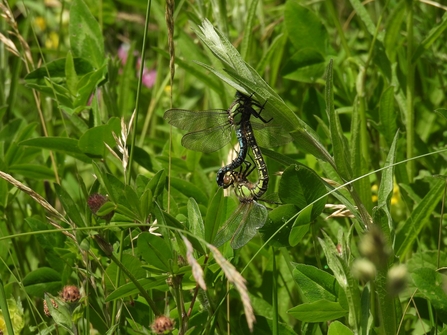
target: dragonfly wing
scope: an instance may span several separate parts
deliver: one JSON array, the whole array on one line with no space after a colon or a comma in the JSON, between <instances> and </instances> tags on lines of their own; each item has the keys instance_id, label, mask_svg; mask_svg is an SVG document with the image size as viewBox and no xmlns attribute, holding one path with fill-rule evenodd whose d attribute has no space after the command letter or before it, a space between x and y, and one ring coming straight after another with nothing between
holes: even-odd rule
<instances>
[{"instance_id":1,"label":"dragonfly wing","mask_svg":"<svg viewBox=\"0 0 447 335\"><path fill-rule=\"evenodd\" d=\"M201 131L191 132L183 136L182 141L182 145L187 148L191 150L198 151L206 153L210 153L215 151L221 148L230 142L232 135L231 127L228 123L228 126L219 126L202 130Z\"/></svg>"},{"instance_id":2,"label":"dragonfly wing","mask_svg":"<svg viewBox=\"0 0 447 335\"><path fill-rule=\"evenodd\" d=\"M294 139L290 135L285 129L281 127L276 125L272 125L253 121L251 122L254 133L255 138L259 146L266 147L266 148L280 146L284 145L292 141Z\"/></svg>"},{"instance_id":3,"label":"dragonfly wing","mask_svg":"<svg viewBox=\"0 0 447 335\"><path fill-rule=\"evenodd\" d=\"M222 228L218 232L213 243L217 247L219 247L231 239L241 222L244 216L247 209L246 203L241 203L235 211L230 217L224 224Z\"/></svg>"},{"instance_id":4,"label":"dragonfly wing","mask_svg":"<svg viewBox=\"0 0 447 335\"><path fill-rule=\"evenodd\" d=\"M228 113L226 110L218 109L214 110L202 111L194 111L178 109L171 109L166 111L164 115L164 119L168 121L168 123L179 129L190 131L199 131L204 129L213 128L217 126L223 126L229 124Z\"/></svg>"},{"instance_id":5,"label":"dragonfly wing","mask_svg":"<svg viewBox=\"0 0 447 335\"><path fill-rule=\"evenodd\" d=\"M258 229L264 226L268 216L268 212L265 206L256 202L257 201L253 201L249 203L240 204L245 206L245 207L241 221L233 235L231 245L233 249L239 249L250 241L256 234Z\"/></svg>"}]
</instances>

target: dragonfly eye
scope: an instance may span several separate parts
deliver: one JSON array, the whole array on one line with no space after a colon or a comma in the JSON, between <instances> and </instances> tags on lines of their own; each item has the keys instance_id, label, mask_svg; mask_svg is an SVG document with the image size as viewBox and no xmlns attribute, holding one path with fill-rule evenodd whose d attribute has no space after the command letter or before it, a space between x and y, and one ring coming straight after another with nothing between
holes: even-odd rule
<instances>
[{"instance_id":1,"label":"dragonfly eye","mask_svg":"<svg viewBox=\"0 0 447 335\"><path fill-rule=\"evenodd\" d=\"M225 190L227 188L234 184L234 179L232 175L231 174L229 175L225 175L223 179L223 183L222 185Z\"/></svg>"}]
</instances>

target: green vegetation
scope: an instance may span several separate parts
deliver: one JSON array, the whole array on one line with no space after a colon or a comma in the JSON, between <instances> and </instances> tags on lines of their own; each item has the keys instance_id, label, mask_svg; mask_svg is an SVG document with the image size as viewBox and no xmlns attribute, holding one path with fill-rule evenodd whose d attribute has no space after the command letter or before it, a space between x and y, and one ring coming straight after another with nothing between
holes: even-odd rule
<instances>
[{"instance_id":1,"label":"green vegetation","mask_svg":"<svg viewBox=\"0 0 447 335\"><path fill-rule=\"evenodd\" d=\"M130 0L0 1L0 331L6 334L142 334L147 332L182 334L253 334L447 334L447 260L444 212L446 180L447 70L447 7L440 2L423 0L331 1L177 1L134 1ZM259 162L246 181L246 171L237 170L233 176L242 187L224 190L216 184L216 172L234 158L230 144L212 153L189 151L180 144L185 131L170 126L163 117L167 109L201 110L230 108L237 90L256 100L268 127L278 127L294 140L280 147L262 147L262 139L257 138L269 173ZM261 227L251 240L251 234L243 234L242 242L214 247L219 230L229 219L233 226L242 215L250 227ZM255 189L257 178L269 179L265 203L249 192L265 193L261 186ZM251 200L240 208L238 198ZM265 224L256 224L256 218L267 218ZM253 149L247 160L261 154Z\"/></svg>"}]
</instances>

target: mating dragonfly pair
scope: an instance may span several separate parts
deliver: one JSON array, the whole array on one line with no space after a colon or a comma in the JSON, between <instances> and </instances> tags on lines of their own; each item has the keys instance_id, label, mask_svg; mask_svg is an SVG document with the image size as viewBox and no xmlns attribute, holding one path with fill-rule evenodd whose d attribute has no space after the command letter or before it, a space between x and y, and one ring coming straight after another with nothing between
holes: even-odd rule
<instances>
[{"instance_id":1,"label":"mating dragonfly pair","mask_svg":"<svg viewBox=\"0 0 447 335\"><path fill-rule=\"evenodd\" d=\"M258 145L257 138L261 146L270 147L283 145L291 141L291 137L279 127L272 124L261 116L264 106L250 97L237 91L235 99L228 110L193 111L178 109L171 109L165 112L164 117L171 125L188 132L182 139L182 145L189 149L206 153L210 153L218 150L230 142L234 130L240 147L237 157L229 164L219 169L216 180L219 186L226 188L233 186L240 203L236 210L217 233L214 243L217 247L231 239L231 245L234 250L243 246L254 237L258 229L265 224L268 214L267 209L256 201L260 199L267 190L269 178L266 164ZM255 184L249 181L248 177L256 168L258 173L258 180ZM246 160L249 149L251 149L255 166ZM258 120L251 120L252 116Z\"/></svg>"}]
</instances>

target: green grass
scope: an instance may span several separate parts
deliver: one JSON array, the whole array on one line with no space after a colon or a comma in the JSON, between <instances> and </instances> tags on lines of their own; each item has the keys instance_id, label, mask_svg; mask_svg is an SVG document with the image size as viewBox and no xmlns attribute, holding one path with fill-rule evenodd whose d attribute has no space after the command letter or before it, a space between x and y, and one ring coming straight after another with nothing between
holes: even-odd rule
<instances>
[{"instance_id":1,"label":"green grass","mask_svg":"<svg viewBox=\"0 0 447 335\"><path fill-rule=\"evenodd\" d=\"M166 11L165 2L75 0L61 3L3 1L0 10L0 178L0 330L24 334L93 334L137 334L172 327L172 334L248 334L252 328L254 334L447 334L447 288L443 270L447 265L444 213L446 160L447 88L446 8L441 2L399 1L238 1L179 1ZM269 171L268 220L256 236L240 249L233 250L228 242L217 249L212 244L218 231L239 205L233 190L224 191L216 185L216 173L231 152L229 145L211 154L189 151L180 144L185 132L170 126L162 117L169 108L197 110L229 108L238 89L265 106L262 116L294 139L280 148L261 148ZM73 302L65 298L73 290L65 285L78 285L82 298Z\"/></svg>"}]
</instances>

